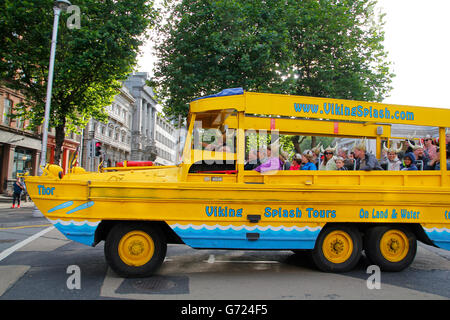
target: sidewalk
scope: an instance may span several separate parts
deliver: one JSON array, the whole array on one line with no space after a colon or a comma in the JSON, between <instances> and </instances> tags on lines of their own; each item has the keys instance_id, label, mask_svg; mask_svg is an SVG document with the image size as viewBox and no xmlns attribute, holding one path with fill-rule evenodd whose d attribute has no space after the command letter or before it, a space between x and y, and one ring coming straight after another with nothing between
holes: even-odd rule
<instances>
[{"instance_id":1,"label":"sidewalk","mask_svg":"<svg viewBox=\"0 0 450 320\"><path fill-rule=\"evenodd\" d=\"M0 202L0 228L9 228L29 226L48 225L52 224L44 217L34 217L33 214L34 203L31 201L26 202L22 201L20 208L11 208L12 203Z\"/></svg>"}]
</instances>

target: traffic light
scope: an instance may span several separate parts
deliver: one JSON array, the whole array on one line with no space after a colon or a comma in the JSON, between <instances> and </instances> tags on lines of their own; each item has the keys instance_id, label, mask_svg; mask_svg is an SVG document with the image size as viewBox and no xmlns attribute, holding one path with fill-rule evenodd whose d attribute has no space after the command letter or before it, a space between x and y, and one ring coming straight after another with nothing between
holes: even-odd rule
<instances>
[{"instance_id":1,"label":"traffic light","mask_svg":"<svg viewBox=\"0 0 450 320\"><path fill-rule=\"evenodd\" d=\"M101 147L102 149L102 143L100 142L96 142L95 147L95 155L96 157L101 156L102 152Z\"/></svg>"}]
</instances>

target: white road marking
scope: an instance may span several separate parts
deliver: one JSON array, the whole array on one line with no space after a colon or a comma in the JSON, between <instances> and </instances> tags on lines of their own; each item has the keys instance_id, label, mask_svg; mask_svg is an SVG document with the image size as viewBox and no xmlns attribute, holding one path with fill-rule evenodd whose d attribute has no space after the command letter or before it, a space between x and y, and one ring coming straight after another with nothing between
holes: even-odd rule
<instances>
[{"instance_id":1,"label":"white road marking","mask_svg":"<svg viewBox=\"0 0 450 320\"><path fill-rule=\"evenodd\" d=\"M280 262L278 261L269 261L241 260L215 260L215 259L214 255L210 255L208 259L203 261L211 264L214 263L235 263L260 264L280 264Z\"/></svg>"},{"instance_id":2,"label":"white road marking","mask_svg":"<svg viewBox=\"0 0 450 320\"><path fill-rule=\"evenodd\" d=\"M266 264L280 264L280 262L276 261L262 261L244 260L215 260L216 263L243 263Z\"/></svg>"},{"instance_id":3,"label":"white road marking","mask_svg":"<svg viewBox=\"0 0 450 320\"><path fill-rule=\"evenodd\" d=\"M13 246L7 249L0 253L0 261L4 260L7 257L11 254L38 238L55 228L54 226L51 226L33 235Z\"/></svg>"}]
</instances>

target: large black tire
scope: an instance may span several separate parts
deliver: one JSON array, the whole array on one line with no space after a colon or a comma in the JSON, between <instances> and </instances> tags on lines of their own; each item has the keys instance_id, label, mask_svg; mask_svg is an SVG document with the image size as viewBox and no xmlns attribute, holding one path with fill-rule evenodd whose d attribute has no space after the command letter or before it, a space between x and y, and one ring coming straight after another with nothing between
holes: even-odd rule
<instances>
[{"instance_id":1,"label":"large black tire","mask_svg":"<svg viewBox=\"0 0 450 320\"><path fill-rule=\"evenodd\" d=\"M115 224L108 234L104 248L105 257L108 264L119 276L126 277L147 277L153 275L163 262L166 254L167 246L166 240L164 235L157 227L147 223L124 223Z\"/></svg>"},{"instance_id":2,"label":"large black tire","mask_svg":"<svg viewBox=\"0 0 450 320\"><path fill-rule=\"evenodd\" d=\"M417 249L417 240L415 235L407 227L391 225L393 226L378 226L368 229L365 234L364 246L365 254L371 263L379 266L382 271L398 272L403 270L411 264L415 257Z\"/></svg>"},{"instance_id":3,"label":"large black tire","mask_svg":"<svg viewBox=\"0 0 450 320\"><path fill-rule=\"evenodd\" d=\"M337 272L335 273L347 272L353 269L359 261L361 257L362 245L362 238L357 228L349 225L329 225L324 228L319 235L316 241L314 249L312 251L312 258L317 268L325 272Z\"/></svg>"}]
</instances>

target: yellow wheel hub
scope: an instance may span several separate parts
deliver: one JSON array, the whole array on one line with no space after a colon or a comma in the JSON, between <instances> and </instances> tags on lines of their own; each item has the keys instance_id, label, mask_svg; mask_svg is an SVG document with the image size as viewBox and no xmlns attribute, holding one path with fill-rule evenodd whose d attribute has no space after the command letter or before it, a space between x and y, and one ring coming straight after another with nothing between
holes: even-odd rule
<instances>
[{"instance_id":1,"label":"yellow wheel hub","mask_svg":"<svg viewBox=\"0 0 450 320\"><path fill-rule=\"evenodd\" d=\"M147 263L153 256L155 247L152 238L146 233L142 231L131 231L123 236L119 243L118 250L119 255L122 261L126 264L130 266L141 266Z\"/></svg>"},{"instance_id":2,"label":"yellow wheel hub","mask_svg":"<svg viewBox=\"0 0 450 320\"><path fill-rule=\"evenodd\" d=\"M345 232L340 230L336 230L328 234L325 238L323 242L322 249L324 255L327 260L333 263L342 263L348 260L353 252L353 241L349 234Z\"/></svg>"},{"instance_id":3,"label":"yellow wheel hub","mask_svg":"<svg viewBox=\"0 0 450 320\"><path fill-rule=\"evenodd\" d=\"M391 262L398 262L403 260L406 256L409 250L409 241L405 233L399 230L388 230L382 237L380 243L380 251L384 258Z\"/></svg>"}]
</instances>

